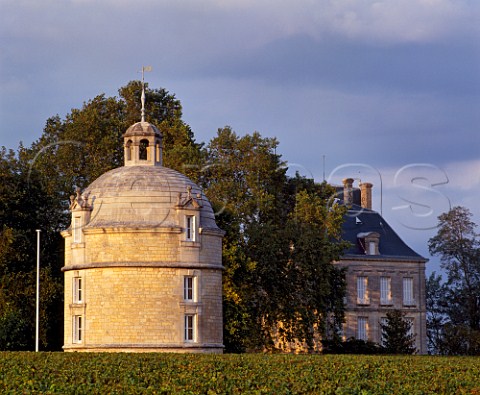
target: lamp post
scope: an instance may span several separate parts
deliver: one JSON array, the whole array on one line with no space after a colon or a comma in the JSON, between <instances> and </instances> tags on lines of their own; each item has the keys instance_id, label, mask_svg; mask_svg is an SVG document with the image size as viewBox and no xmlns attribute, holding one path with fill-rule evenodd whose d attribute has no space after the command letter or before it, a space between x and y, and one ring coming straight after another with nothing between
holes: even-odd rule
<instances>
[{"instance_id":1,"label":"lamp post","mask_svg":"<svg viewBox=\"0 0 480 395\"><path fill-rule=\"evenodd\" d=\"M41 230L37 229L37 257L36 280L36 317L35 348L35 352L39 352L39 315L40 293L40 234Z\"/></svg>"}]
</instances>

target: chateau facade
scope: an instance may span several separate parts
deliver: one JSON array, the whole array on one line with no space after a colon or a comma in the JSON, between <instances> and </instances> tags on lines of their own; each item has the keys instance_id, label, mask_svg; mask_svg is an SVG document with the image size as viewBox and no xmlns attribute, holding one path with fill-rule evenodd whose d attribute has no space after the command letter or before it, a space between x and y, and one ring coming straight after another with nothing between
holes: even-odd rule
<instances>
[{"instance_id":1,"label":"chateau facade","mask_svg":"<svg viewBox=\"0 0 480 395\"><path fill-rule=\"evenodd\" d=\"M224 232L217 227L211 205L199 187L181 173L162 166L162 136L156 126L142 120L128 129L124 135L125 165L102 175L83 191L71 197L71 227L61 233L65 240L65 264L63 268L65 284L64 327L64 351L193 352L223 353L222 282L222 239Z\"/></svg>"},{"instance_id":2,"label":"chateau facade","mask_svg":"<svg viewBox=\"0 0 480 395\"><path fill-rule=\"evenodd\" d=\"M403 311L411 324L411 331L414 335L418 353L427 354L426 331L426 322L425 265L427 260L418 254L405 244L378 212L372 210L372 183L361 183L357 189L353 187L353 178L343 179L343 203L349 208L342 229L342 238L350 242L352 247L335 264L346 269L347 293L345 303L344 339L353 338L371 341L382 344L382 332L380 324L386 320L386 314L389 310L396 309Z\"/></svg>"}]
</instances>

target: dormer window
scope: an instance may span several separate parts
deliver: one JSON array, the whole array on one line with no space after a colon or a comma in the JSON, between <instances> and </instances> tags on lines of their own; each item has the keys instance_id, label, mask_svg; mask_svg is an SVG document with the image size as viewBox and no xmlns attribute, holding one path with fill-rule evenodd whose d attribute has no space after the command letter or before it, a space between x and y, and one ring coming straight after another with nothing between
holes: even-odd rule
<instances>
[{"instance_id":1,"label":"dormer window","mask_svg":"<svg viewBox=\"0 0 480 395\"><path fill-rule=\"evenodd\" d=\"M139 159L142 160L148 160L148 154L149 142L147 139L143 139L140 141L139 150Z\"/></svg>"},{"instance_id":2,"label":"dormer window","mask_svg":"<svg viewBox=\"0 0 480 395\"><path fill-rule=\"evenodd\" d=\"M358 234L357 233L357 237L359 245L364 254L369 255L380 255L379 248L379 241L380 237L379 233L375 232L363 232Z\"/></svg>"}]
</instances>

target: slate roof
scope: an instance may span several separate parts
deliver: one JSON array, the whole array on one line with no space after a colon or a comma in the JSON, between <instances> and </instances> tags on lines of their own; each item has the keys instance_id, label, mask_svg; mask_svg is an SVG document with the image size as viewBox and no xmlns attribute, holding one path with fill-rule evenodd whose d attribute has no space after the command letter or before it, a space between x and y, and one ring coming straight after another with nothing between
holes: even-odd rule
<instances>
[{"instance_id":1,"label":"slate roof","mask_svg":"<svg viewBox=\"0 0 480 395\"><path fill-rule=\"evenodd\" d=\"M343 256L344 259L359 259L380 260L384 261L388 259L393 260L413 261L424 262L429 261L408 246L397 234L378 212L366 209L354 204L345 216L345 221L342 227L342 238L350 242L352 246ZM359 234L363 233L365 234L370 232L375 232L380 235L379 244L379 255L367 255L364 248L360 243L358 239Z\"/></svg>"}]
</instances>

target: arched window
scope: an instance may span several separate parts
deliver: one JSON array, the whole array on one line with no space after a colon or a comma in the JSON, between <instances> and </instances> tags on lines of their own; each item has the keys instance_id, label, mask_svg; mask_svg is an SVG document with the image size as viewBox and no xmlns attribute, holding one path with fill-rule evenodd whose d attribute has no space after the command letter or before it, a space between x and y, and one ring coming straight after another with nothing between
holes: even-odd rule
<instances>
[{"instance_id":1,"label":"arched window","mask_svg":"<svg viewBox=\"0 0 480 395\"><path fill-rule=\"evenodd\" d=\"M132 159L132 141L130 140L128 140L126 144L126 160L129 161Z\"/></svg>"},{"instance_id":2,"label":"arched window","mask_svg":"<svg viewBox=\"0 0 480 395\"><path fill-rule=\"evenodd\" d=\"M142 160L147 160L148 158L148 150L149 144L148 140L144 139L143 138L140 142L139 151L139 159Z\"/></svg>"}]
</instances>

